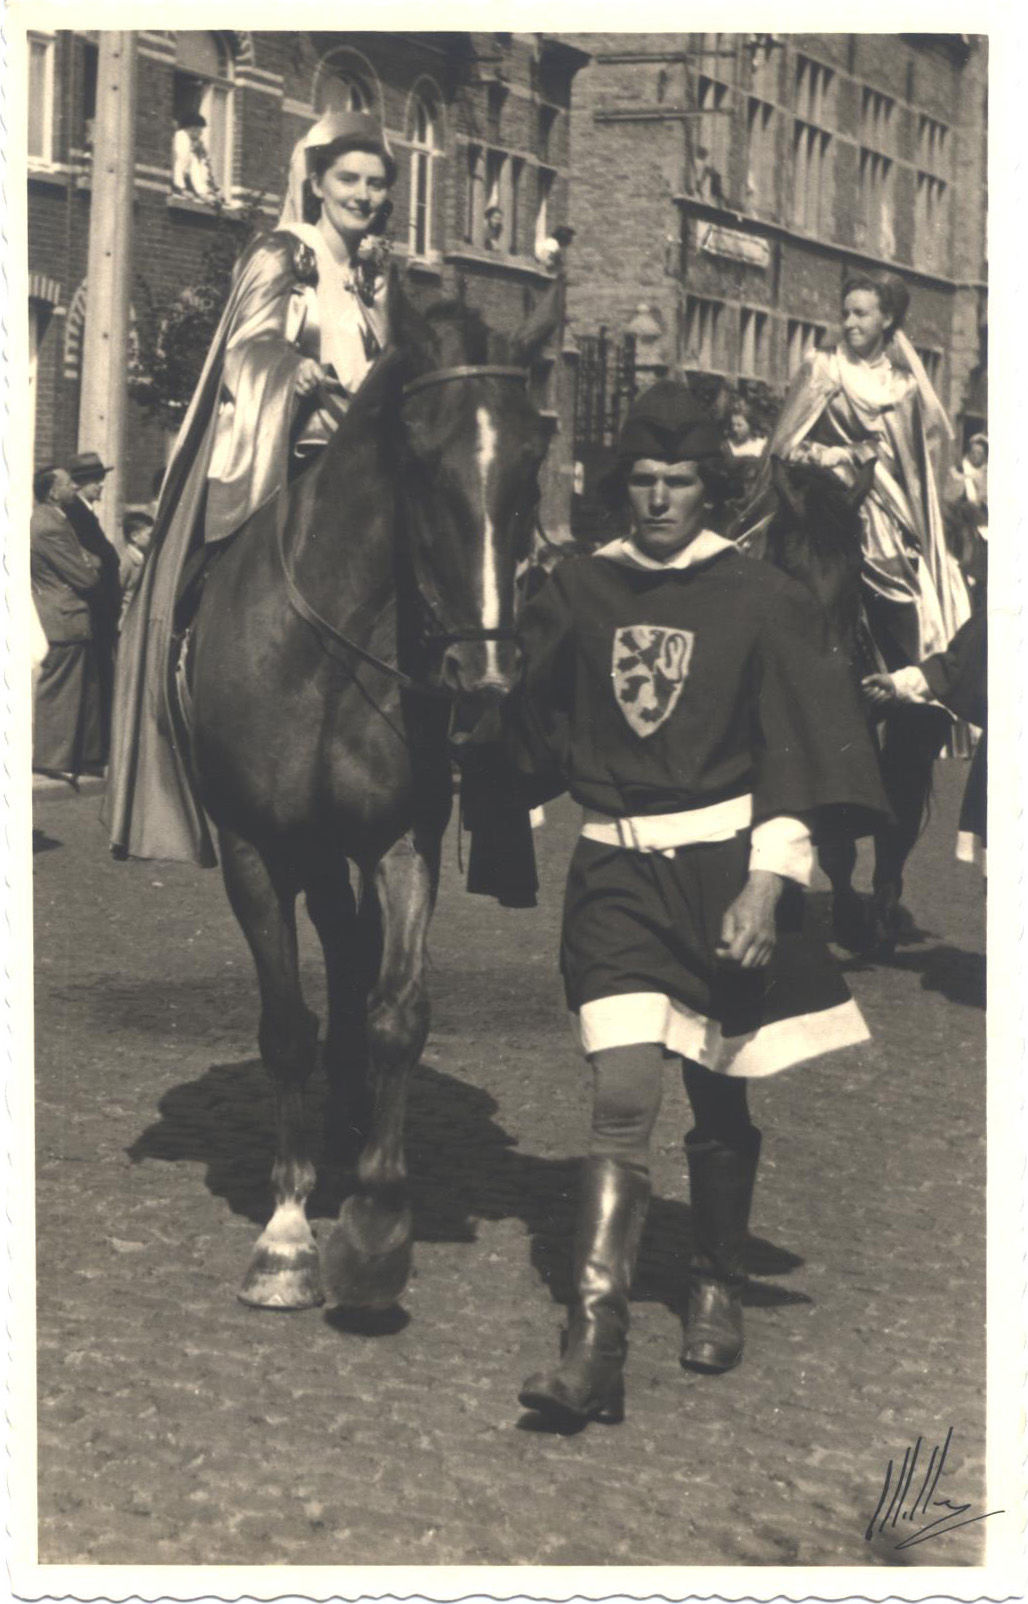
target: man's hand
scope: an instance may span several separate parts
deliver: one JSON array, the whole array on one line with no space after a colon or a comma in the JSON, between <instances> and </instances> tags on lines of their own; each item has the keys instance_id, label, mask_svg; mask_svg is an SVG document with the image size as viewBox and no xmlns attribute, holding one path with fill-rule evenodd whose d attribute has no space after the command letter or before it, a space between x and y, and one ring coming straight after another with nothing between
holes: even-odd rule
<instances>
[{"instance_id":1,"label":"man's hand","mask_svg":"<svg viewBox=\"0 0 1028 1604\"><path fill-rule=\"evenodd\" d=\"M891 675L886 673L874 673L863 678L861 683L864 696L871 705L878 707L885 706L897 700L897 691Z\"/></svg>"},{"instance_id":2,"label":"man's hand","mask_svg":"<svg viewBox=\"0 0 1028 1604\"><path fill-rule=\"evenodd\" d=\"M783 877L767 870L752 870L744 887L724 916L717 954L720 961L735 963L746 969L765 967L770 961L776 941L775 910L783 888Z\"/></svg>"},{"instance_id":3,"label":"man's hand","mask_svg":"<svg viewBox=\"0 0 1028 1604\"><path fill-rule=\"evenodd\" d=\"M326 378L325 369L314 359L309 357L303 359L297 368L295 382L295 392L297 396L305 397L311 394Z\"/></svg>"}]
</instances>

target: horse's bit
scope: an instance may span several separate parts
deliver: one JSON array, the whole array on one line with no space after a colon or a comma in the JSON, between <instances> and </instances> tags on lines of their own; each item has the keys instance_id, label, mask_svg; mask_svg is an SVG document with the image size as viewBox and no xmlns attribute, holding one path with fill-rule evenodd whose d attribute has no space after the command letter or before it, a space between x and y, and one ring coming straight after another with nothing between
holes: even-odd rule
<instances>
[{"instance_id":1,"label":"horse's bit","mask_svg":"<svg viewBox=\"0 0 1028 1604\"><path fill-rule=\"evenodd\" d=\"M317 633L325 650L332 656L345 660L336 648L341 648L392 678L404 689L428 696L448 699L451 693L443 688L426 685L362 647L316 611L299 590L284 545L284 517L278 516L276 529L278 553L290 602L294 609ZM467 377L494 377L528 383L527 369L508 366L473 364L434 370L411 381L404 387L402 401L430 386ZM456 631L437 630L425 637L426 642L443 645L498 640L517 640L515 629L479 628ZM430 616L438 622L441 603L423 574L417 573L419 589ZM323 401L338 423L346 416L323 391Z\"/></svg>"}]
</instances>

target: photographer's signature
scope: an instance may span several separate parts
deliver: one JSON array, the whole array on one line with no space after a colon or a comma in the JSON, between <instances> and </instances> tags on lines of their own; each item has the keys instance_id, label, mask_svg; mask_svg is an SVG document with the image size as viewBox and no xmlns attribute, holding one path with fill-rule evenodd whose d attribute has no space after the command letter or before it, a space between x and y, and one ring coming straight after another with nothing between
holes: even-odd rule
<instances>
[{"instance_id":1,"label":"photographer's signature","mask_svg":"<svg viewBox=\"0 0 1028 1604\"><path fill-rule=\"evenodd\" d=\"M867 1542L877 1535L901 1538L892 1545L897 1550L902 1550L1005 1512L1001 1509L969 1515L973 1505L935 1496L953 1437L953 1428L949 1427L942 1445L933 1445L929 1456L924 1440L919 1436L912 1447L905 1448L899 1470L891 1458L888 1463L878 1504L864 1534ZM903 1527L900 1523L922 1522L915 1531ZM912 1501L910 1497L919 1473L921 1478Z\"/></svg>"}]
</instances>

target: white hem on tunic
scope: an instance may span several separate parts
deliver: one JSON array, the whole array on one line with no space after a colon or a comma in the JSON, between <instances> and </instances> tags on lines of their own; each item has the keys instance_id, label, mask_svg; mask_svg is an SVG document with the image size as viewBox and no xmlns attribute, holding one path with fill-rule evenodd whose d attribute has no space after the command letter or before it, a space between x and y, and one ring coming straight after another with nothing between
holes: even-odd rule
<instances>
[{"instance_id":1,"label":"white hem on tunic","mask_svg":"<svg viewBox=\"0 0 1028 1604\"><path fill-rule=\"evenodd\" d=\"M768 1076L806 1060L869 1040L871 1035L854 998L826 1009L771 1022L747 1034L725 1038L718 1022L709 1019L679 1001L659 992L638 992L595 999L583 1005L578 1015L582 1051L587 1055L597 1051L649 1042L660 1042L665 1049L727 1076L753 1078Z\"/></svg>"}]
</instances>

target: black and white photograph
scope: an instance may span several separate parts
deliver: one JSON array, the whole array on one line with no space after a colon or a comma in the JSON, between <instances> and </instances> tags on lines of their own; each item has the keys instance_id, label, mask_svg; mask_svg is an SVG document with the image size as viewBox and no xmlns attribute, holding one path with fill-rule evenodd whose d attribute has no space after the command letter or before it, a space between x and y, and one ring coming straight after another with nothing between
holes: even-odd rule
<instances>
[{"instance_id":1,"label":"black and white photograph","mask_svg":"<svg viewBox=\"0 0 1028 1604\"><path fill-rule=\"evenodd\" d=\"M1019 503L1024 398L1018 390L1017 30L1005 11L961 15L981 32L927 33L953 6L817 14L810 8L472 8L168 7L10 4L6 16L5 820L8 855L4 1195L9 1263L7 1590L16 1599L225 1598L1023 1598L1025 1583L1025 1153ZM989 384L989 271L1003 298ZM881 31L798 31L834 21ZM725 31L658 31L686 19Z\"/></svg>"}]
</instances>

